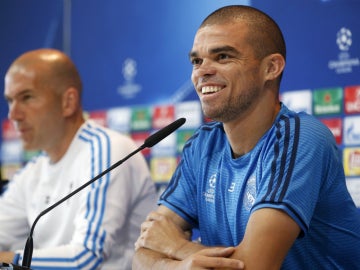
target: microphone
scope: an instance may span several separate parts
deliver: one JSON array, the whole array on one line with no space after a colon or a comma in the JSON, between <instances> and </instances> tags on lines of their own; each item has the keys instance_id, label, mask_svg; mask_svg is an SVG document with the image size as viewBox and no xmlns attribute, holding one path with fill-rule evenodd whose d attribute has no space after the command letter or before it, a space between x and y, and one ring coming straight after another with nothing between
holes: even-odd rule
<instances>
[{"instance_id":1,"label":"microphone","mask_svg":"<svg viewBox=\"0 0 360 270\"><path fill-rule=\"evenodd\" d=\"M186 119L184 118L180 118L175 121L151 135L147 138L141 146L129 154L124 158L111 166L75 190L58 201L41 212L37 217L33 223L28 237L25 245L22 264L22 268L12 268L15 269L30 269L31 262L32 258L33 248L33 239L32 237L35 226L40 218L47 213L80 191L112 170L120 165L125 161L143 149L151 147L158 143L177 129L185 123ZM11 268L2 268L0 264L1 269L13 269Z\"/></svg>"}]
</instances>

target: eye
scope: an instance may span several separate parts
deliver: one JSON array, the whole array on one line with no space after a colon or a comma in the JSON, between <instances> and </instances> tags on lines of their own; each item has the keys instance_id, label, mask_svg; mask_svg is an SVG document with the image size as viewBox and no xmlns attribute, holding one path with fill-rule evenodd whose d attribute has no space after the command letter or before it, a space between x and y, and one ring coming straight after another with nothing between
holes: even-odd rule
<instances>
[{"instance_id":1,"label":"eye","mask_svg":"<svg viewBox=\"0 0 360 270\"><path fill-rule=\"evenodd\" d=\"M202 62L203 61L199 58L191 58L190 61L193 66L196 66L201 64Z\"/></svg>"},{"instance_id":2,"label":"eye","mask_svg":"<svg viewBox=\"0 0 360 270\"><path fill-rule=\"evenodd\" d=\"M223 53L222 53L218 55L218 60L225 60L231 58L230 55Z\"/></svg>"},{"instance_id":3,"label":"eye","mask_svg":"<svg viewBox=\"0 0 360 270\"><path fill-rule=\"evenodd\" d=\"M28 94L23 94L21 97L21 101L24 102L26 102L33 98L33 95L26 93Z\"/></svg>"},{"instance_id":4,"label":"eye","mask_svg":"<svg viewBox=\"0 0 360 270\"><path fill-rule=\"evenodd\" d=\"M12 103L14 101L10 98L7 97L5 98L8 105L9 107Z\"/></svg>"}]
</instances>

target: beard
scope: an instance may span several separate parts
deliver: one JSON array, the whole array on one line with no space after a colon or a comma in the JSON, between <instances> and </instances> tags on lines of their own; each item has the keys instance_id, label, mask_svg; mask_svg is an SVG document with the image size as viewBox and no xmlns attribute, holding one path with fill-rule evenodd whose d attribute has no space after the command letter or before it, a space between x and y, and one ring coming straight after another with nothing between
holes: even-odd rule
<instances>
[{"instance_id":1,"label":"beard","mask_svg":"<svg viewBox=\"0 0 360 270\"><path fill-rule=\"evenodd\" d=\"M202 109L205 116L213 120L218 121L225 123L244 116L248 112L250 111L253 105L260 95L260 87L252 87L234 97L231 97L225 102L214 104L204 104L202 101Z\"/></svg>"}]
</instances>

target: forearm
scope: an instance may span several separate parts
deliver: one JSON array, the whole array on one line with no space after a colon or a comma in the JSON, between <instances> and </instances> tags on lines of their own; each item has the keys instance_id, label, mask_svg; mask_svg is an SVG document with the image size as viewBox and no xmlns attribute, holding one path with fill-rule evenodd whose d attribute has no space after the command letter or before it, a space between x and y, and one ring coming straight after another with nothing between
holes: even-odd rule
<instances>
[{"instance_id":1,"label":"forearm","mask_svg":"<svg viewBox=\"0 0 360 270\"><path fill-rule=\"evenodd\" d=\"M163 270L174 269L174 264L176 263L175 259L171 259L165 255L155 251L145 248L139 248L136 252L133 259L132 265L132 269L135 270L148 270L152 269Z\"/></svg>"},{"instance_id":2,"label":"forearm","mask_svg":"<svg viewBox=\"0 0 360 270\"><path fill-rule=\"evenodd\" d=\"M179 260L168 258L164 254L158 253L152 250L143 248L138 249L134 257L133 261L132 270L166 270L170 269L174 270L199 269L235 269L240 270L244 269L244 263L236 259L231 259L229 258L235 249L231 247L229 248L205 248L195 253L183 260Z\"/></svg>"},{"instance_id":3,"label":"forearm","mask_svg":"<svg viewBox=\"0 0 360 270\"><path fill-rule=\"evenodd\" d=\"M207 247L204 246L192 241L184 240L184 241L177 249L172 251L172 254L165 254L169 257L178 260L183 260L187 258L189 256Z\"/></svg>"},{"instance_id":4,"label":"forearm","mask_svg":"<svg viewBox=\"0 0 360 270\"><path fill-rule=\"evenodd\" d=\"M185 241L181 245L177 250L165 250L165 249L161 252L156 251L146 248L139 248L136 252L133 261L133 269L143 270L148 269L174 269L177 264L181 261L185 260L187 258L191 255L201 250L206 248L206 247L194 242L189 241Z\"/></svg>"}]
</instances>

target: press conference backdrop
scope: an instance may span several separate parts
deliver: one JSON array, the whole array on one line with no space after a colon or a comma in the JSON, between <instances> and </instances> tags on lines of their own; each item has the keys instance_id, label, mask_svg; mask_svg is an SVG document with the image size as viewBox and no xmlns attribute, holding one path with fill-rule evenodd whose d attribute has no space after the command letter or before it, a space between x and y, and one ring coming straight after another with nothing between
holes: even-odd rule
<instances>
[{"instance_id":1,"label":"press conference backdrop","mask_svg":"<svg viewBox=\"0 0 360 270\"><path fill-rule=\"evenodd\" d=\"M250 5L262 9L273 17L283 30L288 49L286 69L281 88L281 100L293 110L304 110L322 120L333 132L343 159L348 187L358 207L360 208L360 25L359 18L360 0L271 0L236 1L186 0L179 1L163 0L135 0L131 1L101 0L35 0L31 1L13 0L1 0L0 5L0 71L2 79L8 66L19 54L28 50L43 47L53 47L64 51L70 55L78 67L84 83L83 103L88 116L105 125L130 135L140 144L151 132L164 126L178 117L187 117L187 122L181 129L152 149L144 151L154 179L160 189L165 186L176 166L184 143L199 125L205 121L190 79L191 67L188 60L188 52L192 45L192 40L197 28L206 15L223 5L238 4ZM7 107L5 100L0 101L0 115L2 122L1 158L3 178L10 178L14 172L35 153L24 152L12 126L6 119Z\"/></svg>"}]
</instances>

